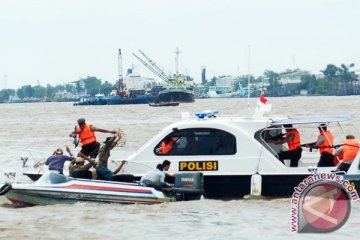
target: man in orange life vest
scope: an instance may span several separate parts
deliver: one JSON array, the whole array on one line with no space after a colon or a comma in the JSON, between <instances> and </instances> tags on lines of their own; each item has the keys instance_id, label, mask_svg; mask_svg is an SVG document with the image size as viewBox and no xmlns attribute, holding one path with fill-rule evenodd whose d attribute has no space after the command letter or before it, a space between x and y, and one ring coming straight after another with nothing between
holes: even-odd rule
<instances>
[{"instance_id":1,"label":"man in orange life vest","mask_svg":"<svg viewBox=\"0 0 360 240\"><path fill-rule=\"evenodd\" d=\"M92 158L96 158L100 147L100 143L96 141L96 137L94 132L99 132L115 134L116 132L115 130L111 131L103 129L97 128L95 126L87 124L86 123L84 118L79 118L77 122L78 122L78 126L76 126L76 130L70 134L70 138L71 137L77 136L75 135L76 133L79 137L82 147L79 153L80 155L83 154L86 156L90 156Z\"/></svg>"},{"instance_id":2,"label":"man in orange life vest","mask_svg":"<svg viewBox=\"0 0 360 240\"><path fill-rule=\"evenodd\" d=\"M175 139L171 137L166 137L168 138L165 138L161 144L160 148L159 148L155 151L159 154L169 154L172 149L173 145L177 142L176 141Z\"/></svg>"},{"instance_id":3,"label":"man in orange life vest","mask_svg":"<svg viewBox=\"0 0 360 240\"><path fill-rule=\"evenodd\" d=\"M342 155L342 160L340 164L337 168L337 170L347 172L351 165L354 159L359 151L359 143L357 139L352 135L347 135L341 147L337 149L335 153L334 152L334 156L337 156Z\"/></svg>"},{"instance_id":4,"label":"man in orange life vest","mask_svg":"<svg viewBox=\"0 0 360 240\"><path fill-rule=\"evenodd\" d=\"M277 144L282 144L287 143L288 145L288 151L282 151L278 153L279 160L280 160L283 164L285 159L290 159L290 167L297 167L298 165L298 161L299 161L301 157L302 151L300 140L300 135L297 129L294 128L292 124L284 124L284 129L285 127L286 132L282 138L278 140L272 141L274 140L268 140L268 142L271 142Z\"/></svg>"},{"instance_id":5,"label":"man in orange life vest","mask_svg":"<svg viewBox=\"0 0 360 240\"><path fill-rule=\"evenodd\" d=\"M318 129L320 133L318 136L317 141L314 146L314 148L319 148L320 156L321 154L320 159L317 166L320 167L332 167L334 166L333 159L333 153L334 137L330 130L327 130L327 127L325 123L321 123Z\"/></svg>"}]
</instances>

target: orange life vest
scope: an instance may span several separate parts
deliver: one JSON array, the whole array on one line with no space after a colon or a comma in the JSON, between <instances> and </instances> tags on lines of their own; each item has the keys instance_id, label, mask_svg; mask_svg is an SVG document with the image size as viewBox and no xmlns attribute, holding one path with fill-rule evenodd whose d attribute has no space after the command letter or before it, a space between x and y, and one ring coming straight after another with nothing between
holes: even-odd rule
<instances>
[{"instance_id":1,"label":"orange life vest","mask_svg":"<svg viewBox=\"0 0 360 240\"><path fill-rule=\"evenodd\" d=\"M288 141L287 140L288 148L291 151L295 150L299 147L301 146L300 140L300 136L299 132L295 129L290 129L286 132L285 137L285 138L289 137L287 136L291 134L293 135L293 139Z\"/></svg>"},{"instance_id":2,"label":"orange life vest","mask_svg":"<svg viewBox=\"0 0 360 240\"><path fill-rule=\"evenodd\" d=\"M96 137L93 131L91 130L90 125L86 124L85 125L84 129L81 129L78 125L77 128L77 133L79 136L80 142L81 140L82 145L86 145L91 143L96 142Z\"/></svg>"},{"instance_id":3,"label":"orange life vest","mask_svg":"<svg viewBox=\"0 0 360 240\"><path fill-rule=\"evenodd\" d=\"M321 155L324 152L326 152L332 155L333 151L332 147L334 142L334 138L332 134L329 130L325 131L322 131L319 136L323 136L324 140L319 146L319 150Z\"/></svg>"},{"instance_id":4,"label":"orange life vest","mask_svg":"<svg viewBox=\"0 0 360 240\"><path fill-rule=\"evenodd\" d=\"M161 152L162 154L166 154L166 153L170 152L171 149L175 142L173 139L171 139L167 142L163 141L161 144Z\"/></svg>"},{"instance_id":5,"label":"orange life vest","mask_svg":"<svg viewBox=\"0 0 360 240\"><path fill-rule=\"evenodd\" d=\"M359 144L358 140L354 139L346 139L343 143L342 149L343 155L343 160L354 160L359 150Z\"/></svg>"}]
</instances>

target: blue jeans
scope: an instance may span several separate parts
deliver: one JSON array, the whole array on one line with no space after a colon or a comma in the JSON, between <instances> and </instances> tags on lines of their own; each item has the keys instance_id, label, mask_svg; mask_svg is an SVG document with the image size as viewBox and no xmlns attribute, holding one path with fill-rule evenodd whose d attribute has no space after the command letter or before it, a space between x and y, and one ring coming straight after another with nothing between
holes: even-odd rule
<instances>
[{"instance_id":1,"label":"blue jeans","mask_svg":"<svg viewBox=\"0 0 360 240\"><path fill-rule=\"evenodd\" d=\"M115 174L106 167L105 166L101 166L101 167L96 168L97 179L100 180L104 180L111 181L115 175Z\"/></svg>"}]
</instances>

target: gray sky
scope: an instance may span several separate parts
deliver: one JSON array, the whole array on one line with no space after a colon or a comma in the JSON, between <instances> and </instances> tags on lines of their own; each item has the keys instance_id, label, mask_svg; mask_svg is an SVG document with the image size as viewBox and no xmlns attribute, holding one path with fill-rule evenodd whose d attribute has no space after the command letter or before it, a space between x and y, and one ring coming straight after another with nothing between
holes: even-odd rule
<instances>
[{"instance_id":1,"label":"gray sky","mask_svg":"<svg viewBox=\"0 0 360 240\"><path fill-rule=\"evenodd\" d=\"M176 0L0 0L0 88L16 88L26 84L36 85L38 80L43 87L48 83L54 85L74 81L87 76L94 76L115 83L117 76L117 49L122 48L124 72L133 62L137 72L144 76L153 77L155 76L130 54L140 48L168 72L175 72L175 48L180 48L179 70L200 81L201 66L205 65L207 69L207 76L248 74L248 53L250 48L250 74L261 75L265 69L281 71L295 67L316 72L325 68L329 62L337 65L355 63L355 68L360 70L360 1L354 0Z\"/></svg>"}]
</instances>

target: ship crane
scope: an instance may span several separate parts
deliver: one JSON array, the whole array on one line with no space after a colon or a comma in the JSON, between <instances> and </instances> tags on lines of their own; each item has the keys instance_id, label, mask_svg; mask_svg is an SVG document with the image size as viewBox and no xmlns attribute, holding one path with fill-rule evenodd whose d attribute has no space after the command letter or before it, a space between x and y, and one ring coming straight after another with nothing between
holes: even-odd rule
<instances>
[{"instance_id":1,"label":"ship crane","mask_svg":"<svg viewBox=\"0 0 360 240\"><path fill-rule=\"evenodd\" d=\"M161 68L157 66L155 62L149 58L146 54L139 49L139 51L143 56L146 60L143 59L136 55L137 54L132 53L140 62L156 75L166 82L172 82L172 79L167 76Z\"/></svg>"},{"instance_id":2,"label":"ship crane","mask_svg":"<svg viewBox=\"0 0 360 240\"><path fill-rule=\"evenodd\" d=\"M124 90L123 77L123 71L122 56L121 49L119 49L118 52L118 69L119 85L119 92L122 92Z\"/></svg>"},{"instance_id":3,"label":"ship crane","mask_svg":"<svg viewBox=\"0 0 360 240\"><path fill-rule=\"evenodd\" d=\"M146 54L139 49L139 51L151 65L154 69L158 71L160 74L166 77L167 77L166 75L161 68L157 66L155 62L149 58Z\"/></svg>"}]
</instances>

